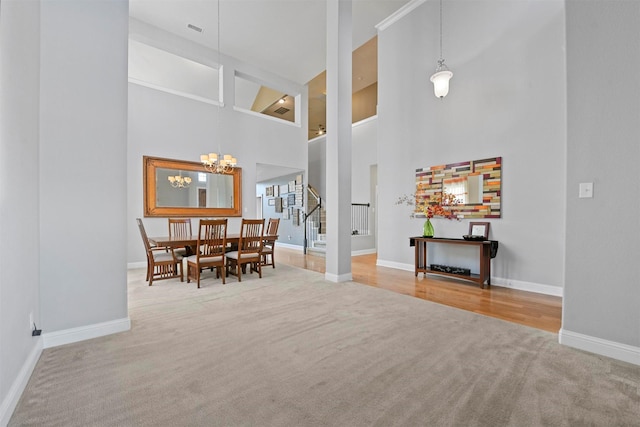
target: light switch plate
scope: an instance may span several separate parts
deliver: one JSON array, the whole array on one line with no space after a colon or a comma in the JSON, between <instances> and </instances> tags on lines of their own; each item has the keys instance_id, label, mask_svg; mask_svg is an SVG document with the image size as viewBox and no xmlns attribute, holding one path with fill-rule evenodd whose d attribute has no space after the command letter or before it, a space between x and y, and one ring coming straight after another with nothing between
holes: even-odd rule
<instances>
[{"instance_id":1,"label":"light switch plate","mask_svg":"<svg viewBox=\"0 0 640 427\"><path fill-rule=\"evenodd\" d=\"M580 183L579 186L579 198L592 198L593 196L593 183Z\"/></svg>"}]
</instances>

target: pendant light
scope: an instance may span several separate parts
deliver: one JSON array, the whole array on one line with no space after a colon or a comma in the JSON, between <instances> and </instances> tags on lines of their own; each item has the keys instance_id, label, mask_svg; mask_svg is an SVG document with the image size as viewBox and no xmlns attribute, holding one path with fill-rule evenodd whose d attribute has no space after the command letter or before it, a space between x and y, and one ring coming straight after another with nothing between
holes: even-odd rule
<instances>
[{"instance_id":1,"label":"pendant light","mask_svg":"<svg viewBox=\"0 0 640 427\"><path fill-rule=\"evenodd\" d=\"M218 154L214 152L200 155L201 162L206 170L207 171L214 174L231 174L237 166L237 159L229 154L224 154L219 150ZM217 56L218 72L219 74L221 69L220 62L220 9L220 0L217 0ZM220 111L222 100L219 94L219 102L217 106L217 132L220 141L222 133L221 128Z\"/></svg>"},{"instance_id":2,"label":"pendant light","mask_svg":"<svg viewBox=\"0 0 640 427\"><path fill-rule=\"evenodd\" d=\"M437 62L437 66L435 72L430 79L434 86L434 93L436 97L443 98L449 93L449 80L452 78L453 74L445 64L442 55L442 0L440 0L440 58Z\"/></svg>"}]
</instances>

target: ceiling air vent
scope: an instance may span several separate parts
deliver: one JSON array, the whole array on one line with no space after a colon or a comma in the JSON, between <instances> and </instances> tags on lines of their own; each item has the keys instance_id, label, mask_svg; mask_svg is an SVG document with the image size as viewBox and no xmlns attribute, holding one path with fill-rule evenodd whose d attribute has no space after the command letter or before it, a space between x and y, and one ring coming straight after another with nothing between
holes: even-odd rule
<instances>
[{"instance_id":1,"label":"ceiling air vent","mask_svg":"<svg viewBox=\"0 0 640 427\"><path fill-rule=\"evenodd\" d=\"M283 107L277 108L279 109L274 110L274 114L275 113L282 115L290 111L290 109Z\"/></svg>"}]
</instances>

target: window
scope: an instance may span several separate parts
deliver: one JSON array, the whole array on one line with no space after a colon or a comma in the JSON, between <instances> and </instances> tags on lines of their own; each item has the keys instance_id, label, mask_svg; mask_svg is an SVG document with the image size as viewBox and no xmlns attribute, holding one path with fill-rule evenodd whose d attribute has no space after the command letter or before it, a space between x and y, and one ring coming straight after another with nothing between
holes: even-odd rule
<instances>
[{"instance_id":1,"label":"window","mask_svg":"<svg viewBox=\"0 0 640 427\"><path fill-rule=\"evenodd\" d=\"M247 76L236 73L235 78L235 107L238 109L266 115L281 120L296 123L296 96L288 94L284 92L259 83Z\"/></svg>"}]
</instances>

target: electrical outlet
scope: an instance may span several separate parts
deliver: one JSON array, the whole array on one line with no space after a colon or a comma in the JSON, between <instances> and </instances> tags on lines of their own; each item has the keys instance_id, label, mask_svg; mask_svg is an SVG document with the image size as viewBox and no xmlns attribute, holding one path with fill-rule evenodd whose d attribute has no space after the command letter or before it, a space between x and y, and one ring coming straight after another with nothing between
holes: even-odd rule
<instances>
[{"instance_id":1,"label":"electrical outlet","mask_svg":"<svg viewBox=\"0 0 640 427\"><path fill-rule=\"evenodd\" d=\"M29 317L29 330L33 330L34 328L34 319L33 312L30 312Z\"/></svg>"},{"instance_id":2,"label":"electrical outlet","mask_svg":"<svg viewBox=\"0 0 640 427\"><path fill-rule=\"evenodd\" d=\"M593 196L593 183L589 182L585 183L580 183L579 186L579 198L592 198Z\"/></svg>"}]
</instances>

